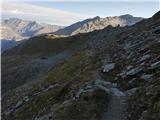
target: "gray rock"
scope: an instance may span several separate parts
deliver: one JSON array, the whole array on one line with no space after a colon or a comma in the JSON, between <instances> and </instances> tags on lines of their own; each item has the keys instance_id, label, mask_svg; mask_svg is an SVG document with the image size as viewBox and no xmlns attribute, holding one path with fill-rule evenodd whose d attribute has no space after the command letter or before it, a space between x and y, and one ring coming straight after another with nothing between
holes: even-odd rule
<instances>
[{"instance_id":1,"label":"gray rock","mask_svg":"<svg viewBox=\"0 0 160 120\"><path fill-rule=\"evenodd\" d=\"M124 93L118 89L116 88L111 88L110 90L112 94L113 94L118 97L122 96L126 96L125 93Z\"/></svg>"},{"instance_id":2,"label":"gray rock","mask_svg":"<svg viewBox=\"0 0 160 120\"><path fill-rule=\"evenodd\" d=\"M49 116L47 115L45 115L41 117L37 117L33 120L49 120Z\"/></svg>"},{"instance_id":3,"label":"gray rock","mask_svg":"<svg viewBox=\"0 0 160 120\"><path fill-rule=\"evenodd\" d=\"M139 88L133 88L131 89L126 91L127 95L129 95L129 96L134 94L137 90Z\"/></svg>"},{"instance_id":4,"label":"gray rock","mask_svg":"<svg viewBox=\"0 0 160 120\"><path fill-rule=\"evenodd\" d=\"M53 88L60 87L62 85L58 84L51 84L53 85L49 85L46 89L42 90L45 92Z\"/></svg>"},{"instance_id":5,"label":"gray rock","mask_svg":"<svg viewBox=\"0 0 160 120\"><path fill-rule=\"evenodd\" d=\"M103 69L103 72L108 72L114 69L115 67L115 63L108 63L110 64L106 64Z\"/></svg>"},{"instance_id":6,"label":"gray rock","mask_svg":"<svg viewBox=\"0 0 160 120\"><path fill-rule=\"evenodd\" d=\"M160 67L160 61L158 61L150 65L150 69L154 69Z\"/></svg>"},{"instance_id":7,"label":"gray rock","mask_svg":"<svg viewBox=\"0 0 160 120\"><path fill-rule=\"evenodd\" d=\"M128 70L129 70L134 67L130 65L125 68Z\"/></svg>"},{"instance_id":8,"label":"gray rock","mask_svg":"<svg viewBox=\"0 0 160 120\"><path fill-rule=\"evenodd\" d=\"M151 79L152 75L150 74L145 74L140 77L140 78L144 80L147 80Z\"/></svg>"},{"instance_id":9,"label":"gray rock","mask_svg":"<svg viewBox=\"0 0 160 120\"><path fill-rule=\"evenodd\" d=\"M23 101L28 102L29 101L29 97L28 96L24 96L26 97L23 97Z\"/></svg>"},{"instance_id":10,"label":"gray rock","mask_svg":"<svg viewBox=\"0 0 160 120\"><path fill-rule=\"evenodd\" d=\"M130 58L134 57L134 54L131 52L127 57L127 59L132 59Z\"/></svg>"},{"instance_id":11,"label":"gray rock","mask_svg":"<svg viewBox=\"0 0 160 120\"><path fill-rule=\"evenodd\" d=\"M138 67L136 68L134 68L130 70L125 74L128 75L132 75L130 76L138 74L141 70L142 72L142 68Z\"/></svg>"},{"instance_id":12,"label":"gray rock","mask_svg":"<svg viewBox=\"0 0 160 120\"><path fill-rule=\"evenodd\" d=\"M145 65L145 62L143 62L139 65L141 66Z\"/></svg>"},{"instance_id":13,"label":"gray rock","mask_svg":"<svg viewBox=\"0 0 160 120\"><path fill-rule=\"evenodd\" d=\"M84 98L88 98L92 97L94 93L94 89L88 89L90 90L83 91L83 94L82 92L80 96Z\"/></svg>"},{"instance_id":14,"label":"gray rock","mask_svg":"<svg viewBox=\"0 0 160 120\"><path fill-rule=\"evenodd\" d=\"M127 83L130 85L132 85L135 81L137 79L133 78Z\"/></svg>"},{"instance_id":15,"label":"gray rock","mask_svg":"<svg viewBox=\"0 0 160 120\"><path fill-rule=\"evenodd\" d=\"M117 74L117 77L125 78L126 76L126 71L124 69L121 73Z\"/></svg>"},{"instance_id":16,"label":"gray rock","mask_svg":"<svg viewBox=\"0 0 160 120\"><path fill-rule=\"evenodd\" d=\"M139 120L145 120L147 118L148 112L146 109L145 111L143 111Z\"/></svg>"},{"instance_id":17,"label":"gray rock","mask_svg":"<svg viewBox=\"0 0 160 120\"><path fill-rule=\"evenodd\" d=\"M107 88L117 87L117 85L113 83L106 81L100 80L96 80L95 83L95 85L101 85Z\"/></svg>"},{"instance_id":18,"label":"gray rock","mask_svg":"<svg viewBox=\"0 0 160 120\"><path fill-rule=\"evenodd\" d=\"M23 104L23 100L19 100L16 105L15 108L17 108L21 106Z\"/></svg>"},{"instance_id":19,"label":"gray rock","mask_svg":"<svg viewBox=\"0 0 160 120\"><path fill-rule=\"evenodd\" d=\"M151 57L148 53L147 55L142 56L138 62L141 62L146 60L150 58Z\"/></svg>"}]
</instances>

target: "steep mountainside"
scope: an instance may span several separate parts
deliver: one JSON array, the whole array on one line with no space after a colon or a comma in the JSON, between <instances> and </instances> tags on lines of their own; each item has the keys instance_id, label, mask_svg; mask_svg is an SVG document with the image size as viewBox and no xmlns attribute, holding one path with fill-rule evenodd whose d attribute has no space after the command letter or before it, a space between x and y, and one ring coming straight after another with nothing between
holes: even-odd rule
<instances>
[{"instance_id":1,"label":"steep mountainside","mask_svg":"<svg viewBox=\"0 0 160 120\"><path fill-rule=\"evenodd\" d=\"M137 22L138 22L144 18L138 17L134 17L130 15L123 15L121 16L110 17L102 18L98 17L98 16L91 19L87 19L83 21L79 22L78 22L67 27L63 29L61 29L55 32L55 34L72 35L78 34L79 33L83 33L90 32L96 30L103 29L108 26L110 25L114 27L120 25L118 26L132 25L136 23Z\"/></svg>"},{"instance_id":2,"label":"steep mountainside","mask_svg":"<svg viewBox=\"0 0 160 120\"><path fill-rule=\"evenodd\" d=\"M16 39L18 41L24 38L16 32L14 30L7 26L2 26L1 28L1 32L5 34L1 34L1 39L11 40L15 40Z\"/></svg>"},{"instance_id":3,"label":"steep mountainside","mask_svg":"<svg viewBox=\"0 0 160 120\"><path fill-rule=\"evenodd\" d=\"M153 16L153 17L139 22L132 26L120 27L119 26L115 27L109 26L104 29L82 34L66 37L68 36L60 36L51 34L34 37L23 43L7 51L2 54L2 118L8 120L108 120L160 120L160 100L159 96L160 86L160 19L160 11Z\"/></svg>"}]
</instances>

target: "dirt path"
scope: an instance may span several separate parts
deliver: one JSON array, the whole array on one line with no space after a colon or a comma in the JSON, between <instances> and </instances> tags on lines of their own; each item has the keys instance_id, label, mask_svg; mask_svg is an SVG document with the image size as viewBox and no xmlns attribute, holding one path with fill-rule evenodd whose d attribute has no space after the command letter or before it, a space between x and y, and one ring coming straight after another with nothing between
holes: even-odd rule
<instances>
[{"instance_id":1,"label":"dirt path","mask_svg":"<svg viewBox=\"0 0 160 120\"><path fill-rule=\"evenodd\" d=\"M102 120L126 120L126 113L128 101L127 99L127 95L125 93L118 89L118 88L115 83L108 82L104 80L99 76L97 72L94 72L93 78L94 76L96 79L95 81L97 86L102 89L106 91L106 92L110 94L111 97L105 112L104 113L102 117Z\"/></svg>"},{"instance_id":2,"label":"dirt path","mask_svg":"<svg viewBox=\"0 0 160 120\"><path fill-rule=\"evenodd\" d=\"M107 110L104 114L102 120L126 120L125 116L125 112L127 107L127 97L125 96L117 96L113 95L109 103L108 104Z\"/></svg>"}]
</instances>

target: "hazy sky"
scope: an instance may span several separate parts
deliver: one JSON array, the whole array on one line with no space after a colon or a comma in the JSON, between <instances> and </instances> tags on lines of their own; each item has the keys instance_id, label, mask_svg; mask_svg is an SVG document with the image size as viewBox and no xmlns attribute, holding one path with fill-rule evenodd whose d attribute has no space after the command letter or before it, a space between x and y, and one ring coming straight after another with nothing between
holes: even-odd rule
<instances>
[{"instance_id":1,"label":"hazy sky","mask_svg":"<svg viewBox=\"0 0 160 120\"><path fill-rule=\"evenodd\" d=\"M141 0L141 2L136 0L128 2L129 1L124 0L120 2L119 0L114 0L111 2L103 0L100 1L102 2L97 2L96 0L92 0L92 3L90 0L83 2L83 0L77 0L79 1L74 0L66 2L64 0L60 2L59 2L52 0L48 0L44 2L44 0L34 0L34 2L30 0L27 1L21 0L21 2L15 1L10 1L8 0L2 3L2 17L4 18L17 17L23 19L31 20L35 21L48 23L60 25L68 25L73 23L90 17L99 16L101 17L112 16L127 14L130 14L134 16L149 17L150 17L158 11L159 11L159 0L151 0L153 1L145 0Z\"/></svg>"}]
</instances>

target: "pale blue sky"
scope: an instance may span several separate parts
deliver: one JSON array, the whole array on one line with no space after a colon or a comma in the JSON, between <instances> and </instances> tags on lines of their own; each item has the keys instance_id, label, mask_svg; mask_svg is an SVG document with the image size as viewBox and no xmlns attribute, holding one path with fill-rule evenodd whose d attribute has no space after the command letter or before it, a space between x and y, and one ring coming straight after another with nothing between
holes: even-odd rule
<instances>
[{"instance_id":1,"label":"pale blue sky","mask_svg":"<svg viewBox=\"0 0 160 120\"><path fill-rule=\"evenodd\" d=\"M104 17L111 16L115 16L127 14L130 14L134 16L144 17L146 18L150 17L154 14L159 11L159 0L147 1L142 0L143 2L138 1L136 2L131 1L129 2L118 2L118 0L113 2L103 2L105 1L98 2L94 1L90 2L89 1L81 2L83 1L76 2L72 1L68 2L63 2L65 1L58 2L49 0L44 2L43 0L41 1L29 1L31 2L21 0L20 2L13 2L5 0L7 1L2 4L2 17L7 18L13 17L17 17L23 19L47 23L61 25L69 25L74 23L75 22L83 20L87 18L93 17L96 16Z\"/></svg>"},{"instance_id":2,"label":"pale blue sky","mask_svg":"<svg viewBox=\"0 0 160 120\"><path fill-rule=\"evenodd\" d=\"M156 12L159 10L159 2L158 0L156 1L152 1L154 2L149 1L145 2L125 2L126 1L118 2L103 2L105 1L99 2L28 2L28 3L41 6L52 8L56 8L58 9L65 10L82 14L86 14L96 16L100 16L104 17L108 16L112 16L126 14L130 14L136 16L146 17L150 17Z\"/></svg>"}]
</instances>

